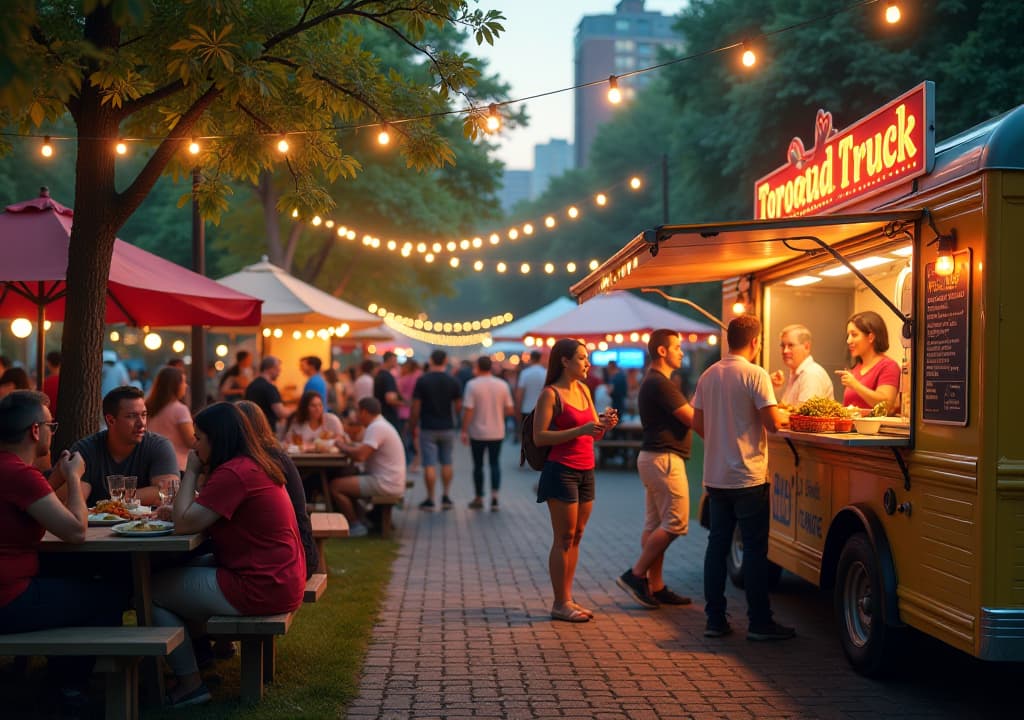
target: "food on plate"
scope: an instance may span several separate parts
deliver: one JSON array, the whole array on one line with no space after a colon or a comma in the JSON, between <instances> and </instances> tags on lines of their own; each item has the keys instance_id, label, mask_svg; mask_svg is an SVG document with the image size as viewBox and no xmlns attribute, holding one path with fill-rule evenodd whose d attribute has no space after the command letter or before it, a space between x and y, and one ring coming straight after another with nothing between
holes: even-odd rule
<instances>
[{"instance_id":1,"label":"food on plate","mask_svg":"<svg viewBox=\"0 0 1024 720\"><path fill-rule=\"evenodd\" d=\"M319 439L323 439L325 440L334 438L334 433L331 432L325 429L324 429L319 432L318 437Z\"/></svg>"},{"instance_id":2,"label":"food on plate","mask_svg":"<svg viewBox=\"0 0 1024 720\"><path fill-rule=\"evenodd\" d=\"M139 521L133 524L125 526L120 529L124 532L156 532L171 529L172 524L161 521Z\"/></svg>"},{"instance_id":3,"label":"food on plate","mask_svg":"<svg viewBox=\"0 0 1024 720\"><path fill-rule=\"evenodd\" d=\"M870 417L883 417L887 415L887 404L884 400L872 406Z\"/></svg>"},{"instance_id":4,"label":"food on plate","mask_svg":"<svg viewBox=\"0 0 1024 720\"><path fill-rule=\"evenodd\" d=\"M97 502L95 507L89 510L90 513L97 514L107 514L115 516L119 518L128 519L133 517L123 502L111 500L101 500Z\"/></svg>"}]
</instances>

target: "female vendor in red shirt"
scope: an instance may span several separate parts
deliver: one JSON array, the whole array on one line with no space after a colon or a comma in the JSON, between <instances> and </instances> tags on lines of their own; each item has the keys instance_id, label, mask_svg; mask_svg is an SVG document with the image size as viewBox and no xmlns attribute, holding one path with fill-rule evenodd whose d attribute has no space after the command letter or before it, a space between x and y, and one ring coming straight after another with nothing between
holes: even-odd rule
<instances>
[{"instance_id":1,"label":"female vendor in red shirt","mask_svg":"<svg viewBox=\"0 0 1024 720\"><path fill-rule=\"evenodd\" d=\"M301 604L306 578L305 560L294 513L286 489L282 470L269 456L236 406L223 401L207 407L195 417L196 446L189 456L172 511L176 534L208 532L215 552L193 565L171 569L154 578L154 624L165 626L186 626L186 621L203 621L214 615L269 615L293 611ZM168 656L168 662L179 681L168 697L168 703L177 707L205 703L211 695L200 677L191 641L187 640Z\"/></svg>"},{"instance_id":2,"label":"female vendor in red shirt","mask_svg":"<svg viewBox=\"0 0 1024 720\"><path fill-rule=\"evenodd\" d=\"M900 367L896 362L884 354L889 346L888 335L885 323L879 315L871 310L854 314L849 320L847 327L847 345L852 356L857 360L852 370L836 370L844 387L843 404L869 409L884 401L887 415L895 413L900 381Z\"/></svg>"},{"instance_id":3,"label":"female vendor in red shirt","mask_svg":"<svg viewBox=\"0 0 1024 720\"><path fill-rule=\"evenodd\" d=\"M537 446L550 446L550 451L539 480L537 502L547 502L554 534L549 555L549 569L554 595L551 618L571 622L587 622L594 616L592 611L573 602L572 586L579 555L579 546L591 512L595 495L594 440L618 423L615 414L597 416L586 381L590 366L586 347L576 339L561 339L551 349L545 384L535 410L534 441Z\"/></svg>"}]
</instances>

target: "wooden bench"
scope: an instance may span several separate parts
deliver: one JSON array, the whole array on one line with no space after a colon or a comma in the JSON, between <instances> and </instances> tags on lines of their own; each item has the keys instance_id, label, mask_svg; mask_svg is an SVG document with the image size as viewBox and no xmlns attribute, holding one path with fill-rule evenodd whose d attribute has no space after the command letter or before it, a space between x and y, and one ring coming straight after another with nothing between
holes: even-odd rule
<instances>
[{"instance_id":1,"label":"wooden bench","mask_svg":"<svg viewBox=\"0 0 1024 720\"><path fill-rule=\"evenodd\" d=\"M326 589L328 577L326 573L314 573L306 582L303 599L303 603L314 603L318 601Z\"/></svg>"},{"instance_id":2,"label":"wooden bench","mask_svg":"<svg viewBox=\"0 0 1024 720\"><path fill-rule=\"evenodd\" d=\"M98 656L96 670L106 674L105 717L109 720L138 720L139 714L138 665L142 657L164 657L184 642L184 629L180 627L66 627L22 633L0 635L0 655L43 656Z\"/></svg>"},{"instance_id":3,"label":"wooden bench","mask_svg":"<svg viewBox=\"0 0 1024 720\"><path fill-rule=\"evenodd\" d=\"M401 505L403 501L403 496L373 496L371 499L375 515L379 511L379 518L376 518L383 538L387 538L391 537L393 529L392 520L392 508L397 505Z\"/></svg>"},{"instance_id":4,"label":"wooden bench","mask_svg":"<svg viewBox=\"0 0 1024 720\"><path fill-rule=\"evenodd\" d=\"M310 517L313 535L317 545L319 560L318 573L327 574L325 547L326 540L332 538L341 538L349 536L349 526L346 517L339 513L313 512Z\"/></svg>"},{"instance_id":5,"label":"wooden bench","mask_svg":"<svg viewBox=\"0 0 1024 720\"><path fill-rule=\"evenodd\" d=\"M208 634L229 639L241 641L241 701L246 704L256 704L262 697L265 683L270 683L274 680L276 656L275 638L286 634L295 616L294 612L268 616L213 616L206 622L206 629Z\"/></svg>"},{"instance_id":6,"label":"wooden bench","mask_svg":"<svg viewBox=\"0 0 1024 720\"><path fill-rule=\"evenodd\" d=\"M640 440L616 439L603 439L593 443L598 454L597 463L599 467L605 467L609 454L604 451L609 450L622 450L625 452L624 461L625 467L628 468L635 465L636 458L641 448L642 444Z\"/></svg>"}]
</instances>

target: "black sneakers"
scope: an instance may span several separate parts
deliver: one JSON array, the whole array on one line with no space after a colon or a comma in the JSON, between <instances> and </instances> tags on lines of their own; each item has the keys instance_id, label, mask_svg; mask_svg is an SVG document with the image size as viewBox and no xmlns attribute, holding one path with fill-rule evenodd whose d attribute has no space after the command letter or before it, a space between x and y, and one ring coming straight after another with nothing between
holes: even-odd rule
<instances>
[{"instance_id":1,"label":"black sneakers","mask_svg":"<svg viewBox=\"0 0 1024 720\"><path fill-rule=\"evenodd\" d=\"M443 510L449 510L453 509L454 505L452 500L446 495L442 496L441 506Z\"/></svg>"},{"instance_id":2,"label":"black sneakers","mask_svg":"<svg viewBox=\"0 0 1024 720\"><path fill-rule=\"evenodd\" d=\"M667 586L650 594L659 603L663 605L676 605L678 606L691 604L692 600L686 596L682 596L672 591Z\"/></svg>"},{"instance_id":3,"label":"black sneakers","mask_svg":"<svg viewBox=\"0 0 1024 720\"><path fill-rule=\"evenodd\" d=\"M713 638L723 637L731 634L732 629L727 619L723 617L721 618L708 618L704 633L704 637Z\"/></svg>"},{"instance_id":4,"label":"black sneakers","mask_svg":"<svg viewBox=\"0 0 1024 720\"><path fill-rule=\"evenodd\" d=\"M490 507L491 512L499 512L499 502L497 497L492 497Z\"/></svg>"},{"instance_id":5,"label":"black sneakers","mask_svg":"<svg viewBox=\"0 0 1024 720\"><path fill-rule=\"evenodd\" d=\"M748 628L747 639L753 641L774 641L790 639L796 636L795 628L785 626L773 621L765 625L752 625Z\"/></svg>"},{"instance_id":6,"label":"black sneakers","mask_svg":"<svg viewBox=\"0 0 1024 720\"><path fill-rule=\"evenodd\" d=\"M478 510L483 509L484 505L483 499L481 497L477 497L468 504L468 509L474 509Z\"/></svg>"},{"instance_id":7,"label":"black sneakers","mask_svg":"<svg viewBox=\"0 0 1024 720\"><path fill-rule=\"evenodd\" d=\"M660 606L658 600L653 597L650 592L647 579L635 576L631 569L627 569L623 574L616 579L616 584L632 596L636 602L645 608L652 609L656 609Z\"/></svg>"},{"instance_id":8,"label":"black sneakers","mask_svg":"<svg viewBox=\"0 0 1024 720\"><path fill-rule=\"evenodd\" d=\"M419 504L418 506L420 510L429 511L433 511L435 508L435 502L429 498Z\"/></svg>"}]
</instances>

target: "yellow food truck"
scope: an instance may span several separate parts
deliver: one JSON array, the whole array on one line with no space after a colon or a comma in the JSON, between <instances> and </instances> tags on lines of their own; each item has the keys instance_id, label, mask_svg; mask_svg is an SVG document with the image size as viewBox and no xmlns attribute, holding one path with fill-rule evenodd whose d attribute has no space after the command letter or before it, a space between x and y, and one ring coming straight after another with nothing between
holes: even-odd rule
<instances>
[{"instance_id":1,"label":"yellow food truck","mask_svg":"<svg viewBox=\"0 0 1024 720\"><path fill-rule=\"evenodd\" d=\"M807 326L813 334L812 356L830 373L851 367L845 340L848 317L870 309L884 317L891 342L887 354L902 367L897 415L885 418L878 434L782 431L769 435L769 471L772 493L769 559L832 594L838 631L847 659L862 674L879 674L898 653L901 628L912 627L984 660L1024 660L1024 389L1020 374L1024 337L1024 105L935 145L933 86L927 81L842 131L834 130L830 113L817 111L813 149L795 138L781 154L788 162L754 184L754 220L700 225L665 225L644 231L571 290L582 301L604 291L722 280L725 316L738 298L764 322L763 364L769 372L783 368L778 340L781 329L794 322Z\"/></svg>"}]
</instances>

